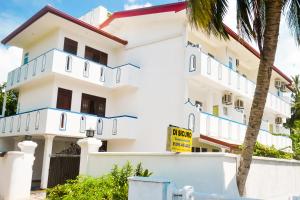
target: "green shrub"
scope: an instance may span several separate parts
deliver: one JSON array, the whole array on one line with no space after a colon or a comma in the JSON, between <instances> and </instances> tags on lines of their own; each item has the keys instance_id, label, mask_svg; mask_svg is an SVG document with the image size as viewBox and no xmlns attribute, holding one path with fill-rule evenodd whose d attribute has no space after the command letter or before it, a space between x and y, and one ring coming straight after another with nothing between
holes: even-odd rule
<instances>
[{"instance_id":1,"label":"green shrub","mask_svg":"<svg viewBox=\"0 0 300 200\"><path fill-rule=\"evenodd\" d=\"M283 151L277 150L274 146L270 147L267 146L259 143L257 142L255 146L254 152L253 155L256 156L269 157L274 158L287 159L291 159L293 158L293 154L292 153L288 153Z\"/></svg>"},{"instance_id":2,"label":"green shrub","mask_svg":"<svg viewBox=\"0 0 300 200\"><path fill-rule=\"evenodd\" d=\"M52 200L71 200L75 199L82 200L128 200L128 183L127 178L131 176L142 176L147 177L153 174L147 170L143 170L141 163L137 165L135 169L133 167L128 161L121 169L116 164L113 168L110 173L103 176L97 178L89 177L84 177L80 176L73 180L69 180L66 184L47 189L47 199Z\"/></svg>"}]
</instances>

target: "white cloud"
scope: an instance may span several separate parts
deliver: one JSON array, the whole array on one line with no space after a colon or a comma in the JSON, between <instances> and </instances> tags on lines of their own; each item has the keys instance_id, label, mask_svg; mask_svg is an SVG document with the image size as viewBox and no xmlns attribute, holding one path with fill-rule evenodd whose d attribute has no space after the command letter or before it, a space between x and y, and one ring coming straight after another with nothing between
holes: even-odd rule
<instances>
[{"instance_id":1,"label":"white cloud","mask_svg":"<svg viewBox=\"0 0 300 200\"><path fill-rule=\"evenodd\" d=\"M1 71L0 76L0 83L6 82L7 80L7 76L8 72L15 68L20 66L22 57L22 49L15 47L11 47L7 48L2 45L0 45L0 67Z\"/></svg>"},{"instance_id":2,"label":"white cloud","mask_svg":"<svg viewBox=\"0 0 300 200\"><path fill-rule=\"evenodd\" d=\"M130 0L128 1L129 3L125 4L124 7L125 10L137 9L138 8L148 7L152 6L152 4L148 2L144 4L133 4L129 2L133 1L134 2L136 1Z\"/></svg>"},{"instance_id":3,"label":"white cloud","mask_svg":"<svg viewBox=\"0 0 300 200\"><path fill-rule=\"evenodd\" d=\"M17 67L20 66L22 54L22 50L16 47L6 47L1 44L0 45L0 71L1 69L0 78L0 83L4 82L7 80L7 76L8 72ZM0 27L6 27L0 29L0 40L1 40L20 25L23 20L20 18L16 16L10 14L6 12L2 12L1 14L0 12Z\"/></svg>"}]
</instances>

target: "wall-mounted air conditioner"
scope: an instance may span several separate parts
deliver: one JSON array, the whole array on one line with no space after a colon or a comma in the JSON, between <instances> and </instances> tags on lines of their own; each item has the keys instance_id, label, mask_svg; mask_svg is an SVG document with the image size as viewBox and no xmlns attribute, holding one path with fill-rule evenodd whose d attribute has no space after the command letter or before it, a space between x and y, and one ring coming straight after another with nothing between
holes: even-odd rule
<instances>
[{"instance_id":1,"label":"wall-mounted air conditioner","mask_svg":"<svg viewBox=\"0 0 300 200\"><path fill-rule=\"evenodd\" d=\"M282 117L279 117L279 116L275 118L275 123L278 124L282 124L283 122L283 121Z\"/></svg>"},{"instance_id":2,"label":"wall-mounted air conditioner","mask_svg":"<svg viewBox=\"0 0 300 200\"><path fill-rule=\"evenodd\" d=\"M280 89L282 85L282 83L280 79L275 79L275 88Z\"/></svg>"},{"instance_id":3,"label":"wall-mounted air conditioner","mask_svg":"<svg viewBox=\"0 0 300 200\"><path fill-rule=\"evenodd\" d=\"M222 103L225 105L232 105L232 94L231 93L227 93L223 95L222 99Z\"/></svg>"},{"instance_id":4,"label":"wall-mounted air conditioner","mask_svg":"<svg viewBox=\"0 0 300 200\"><path fill-rule=\"evenodd\" d=\"M199 110L199 111L203 111L203 103L199 101L195 101L195 104L196 108L200 109Z\"/></svg>"},{"instance_id":5,"label":"wall-mounted air conditioner","mask_svg":"<svg viewBox=\"0 0 300 200\"><path fill-rule=\"evenodd\" d=\"M243 110L244 108L244 101L240 99L237 99L235 102L235 106L234 104L235 108L235 109L239 110Z\"/></svg>"}]
</instances>

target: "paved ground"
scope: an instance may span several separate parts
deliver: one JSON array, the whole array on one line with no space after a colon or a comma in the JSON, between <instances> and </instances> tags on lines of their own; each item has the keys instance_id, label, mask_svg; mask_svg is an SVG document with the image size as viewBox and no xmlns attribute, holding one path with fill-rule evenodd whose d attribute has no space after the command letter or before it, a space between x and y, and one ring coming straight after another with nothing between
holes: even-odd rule
<instances>
[{"instance_id":1,"label":"paved ground","mask_svg":"<svg viewBox=\"0 0 300 200\"><path fill-rule=\"evenodd\" d=\"M35 191L32 191L31 194L30 200L44 200L46 196L46 194L45 190L39 190Z\"/></svg>"}]
</instances>

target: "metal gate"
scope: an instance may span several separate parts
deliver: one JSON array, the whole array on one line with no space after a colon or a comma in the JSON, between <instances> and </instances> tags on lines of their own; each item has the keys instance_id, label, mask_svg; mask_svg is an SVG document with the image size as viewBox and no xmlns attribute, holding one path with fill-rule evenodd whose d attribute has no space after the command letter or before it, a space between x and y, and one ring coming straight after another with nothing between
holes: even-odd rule
<instances>
[{"instance_id":1,"label":"metal gate","mask_svg":"<svg viewBox=\"0 0 300 200\"><path fill-rule=\"evenodd\" d=\"M78 155L57 154L56 154L51 156L50 161L49 173L48 182L48 188L53 187L59 184L65 184L67 180L71 179L75 179L79 174L80 156Z\"/></svg>"}]
</instances>

